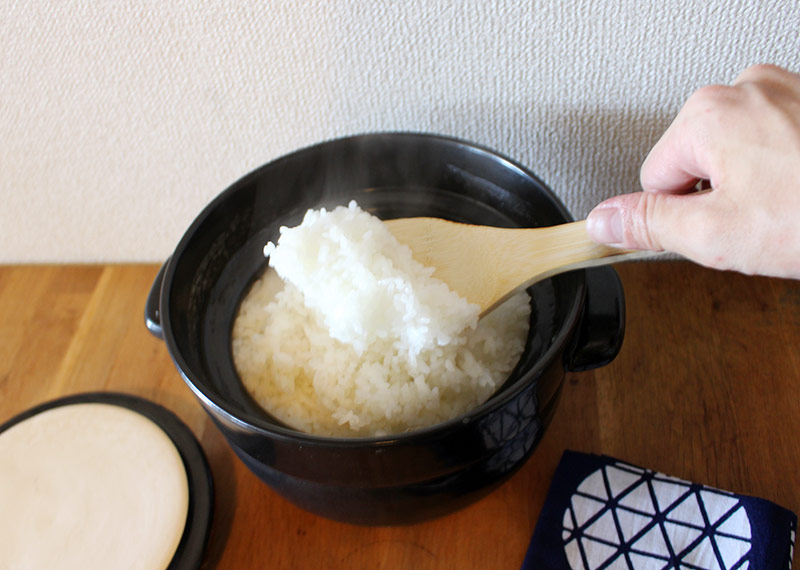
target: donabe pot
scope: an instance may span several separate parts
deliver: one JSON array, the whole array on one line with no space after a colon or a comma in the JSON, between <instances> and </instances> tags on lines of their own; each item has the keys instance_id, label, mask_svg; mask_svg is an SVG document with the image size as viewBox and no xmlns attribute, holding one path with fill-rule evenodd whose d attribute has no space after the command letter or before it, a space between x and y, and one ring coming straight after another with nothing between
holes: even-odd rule
<instances>
[{"instance_id":1,"label":"donabe pot","mask_svg":"<svg viewBox=\"0 0 800 570\"><path fill-rule=\"evenodd\" d=\"M225 190L196 218L158 274L145 309L148 328L163 339L181 375L242 461L260 478L293 503L322 516L353 523L383 525L409 523L449 513L485 495L517 470L532 453L555 411L566 370L585 370L609 363L619 351L624 329L624 297L618 277L610 267L566 273L533 286L531 328L524 354L510 377L486 403L462 416L436 426L387 437L345 439L309 435L286 426L261 409L248 395L234 369L231 348L232 326L240 299L268 264L261 251L266 242L277 238L280 225L298 225L307 209L341 205L355 199L362 208L382 218L432 216L473 223L511 227L548 226L572 220L566 208L539 178L518 164L490 150L463 141L427 134L381 133L338 139L303 149L260 167Z\"/></svg>"}]
</instances>

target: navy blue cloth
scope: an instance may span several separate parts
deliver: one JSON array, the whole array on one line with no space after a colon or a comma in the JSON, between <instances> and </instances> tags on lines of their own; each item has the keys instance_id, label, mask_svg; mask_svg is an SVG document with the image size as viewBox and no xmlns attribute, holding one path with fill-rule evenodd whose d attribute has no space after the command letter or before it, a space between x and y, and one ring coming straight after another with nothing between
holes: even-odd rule
<instances>
[{"instance_id":1,"label":"navy blue cloth","mask_svg":"<svg viewBox=\"0 0 800 570\"><path fill-rule=\"evenodd\" d=\"M794 513L767 500L732 493L671 477L609 457L566 451L557 469L523 564L523 570L701 570L786 570L791 568L797 518Z\"/></svg>"}]
</instances>

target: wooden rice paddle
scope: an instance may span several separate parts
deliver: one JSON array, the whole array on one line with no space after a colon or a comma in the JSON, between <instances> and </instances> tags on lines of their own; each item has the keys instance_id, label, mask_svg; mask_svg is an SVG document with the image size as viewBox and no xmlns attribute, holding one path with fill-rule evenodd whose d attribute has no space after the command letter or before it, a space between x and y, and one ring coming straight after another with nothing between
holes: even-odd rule
<instances>
[{"instance_id":1,"label":"wooden rice paddle","mask_svg":"<svg viewBox=\"0 0 800 570\"><path fill-rule=\"evenodd\" d=\"M436 218L417 217L396 219L385 221L389 229L400 242L410 247L414 258L423 265L435 268L434 275L472 303L479 304L483 315L517 291L545 278L567 271L652 256L654 252L625 250L594 243L586 233L586 220L549 227L513 229L463 224Z\"/></svg>"}]
</instances>

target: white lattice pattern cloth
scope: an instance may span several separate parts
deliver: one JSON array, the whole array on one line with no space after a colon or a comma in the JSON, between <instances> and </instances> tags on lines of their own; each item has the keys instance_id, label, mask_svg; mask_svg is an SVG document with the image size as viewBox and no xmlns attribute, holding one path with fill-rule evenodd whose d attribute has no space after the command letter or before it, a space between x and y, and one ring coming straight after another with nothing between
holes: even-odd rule
<instances>
[{"instance_id":1,"label":"white lattice pattern cloth","mask_svg":"<svg viewBox=\"0 0 800 570\"><path fill-rule=\"evenodd\" d=\"M676 559L687 569L730 570L745 570L750 565L744 558L751 548L751 524L745 509L733 494L709 488L695 488L688 482L622 464L618 464L597 470L584 480L573 494L569 508L564 512L563 525L564 547L573 570L594 570L663 569L671 558Z\"/></svg>"},{"instance_id":2,"label":"white lattice pattern cloth","mask_svg":"<svg viewBox=\"0 0 800 570\"><path fill-rule=\"evenodd\" d=\"M581 453L569 450L564 453L555 473L523 564L525 570L791 570L797 518L793 512L769 500L722 490L636 466L608 456Z\"/></svg>"}]
</instances>

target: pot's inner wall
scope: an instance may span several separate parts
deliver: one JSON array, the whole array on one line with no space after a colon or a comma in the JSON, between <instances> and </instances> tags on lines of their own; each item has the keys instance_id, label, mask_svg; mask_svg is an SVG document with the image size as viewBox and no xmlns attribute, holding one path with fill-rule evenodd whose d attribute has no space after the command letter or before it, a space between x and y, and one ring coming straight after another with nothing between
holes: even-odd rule
<instances>
[{"instance_id":1,"label":"pot's inner wall","mask_svg":"<svg viewBox=\"0 0 800 570\"><path fill-rule=\"evenodd\" d=\"M235 372L230 346L231 329L239 303L250 284L267 266L262 250L266 241L277 239L280 225L297 225L307 209L340 205L354 198L362 208L382 218L432 216L480 224L514 227L551 225L568 220L569 216L539 180L497 156L450 140L417 135L371 135L335 141L307 149L267 165L244 178L218 197L197 219L177 249L173 261L175 266L169 299L169 318L175 344L190 370L183 370L195 383L212 392L238 414L252 420L277 423L250 398ZM504 386L508 386L530 373L540 356L550 347L578 303L582 281L573 275L562 275L532 287L532 325L527 347L520 364Z\"/></svg>"}]
</instances>

